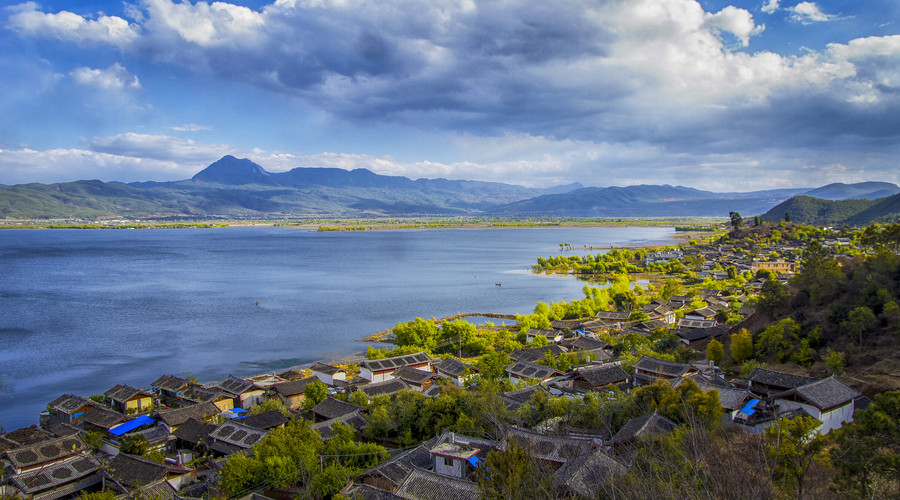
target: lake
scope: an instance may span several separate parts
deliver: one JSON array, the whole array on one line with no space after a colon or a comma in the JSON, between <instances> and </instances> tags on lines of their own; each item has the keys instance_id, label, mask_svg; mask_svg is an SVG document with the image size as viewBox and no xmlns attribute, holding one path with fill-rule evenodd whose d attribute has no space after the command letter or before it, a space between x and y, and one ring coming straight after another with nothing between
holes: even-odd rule
<instances>
[{"instance_id":1,"label":"lake","mask_svg":"<svg viewBox=\"0 0 900 500\"><path fill-rule=\"evenodd\" d=\"M673 228L568 228L446 229L342 232L316 232L290 227L235 227L212 229L69 230L0 230L0 424L8 431L37 422L46 404L65 392L81 395L99 394L120 383L145 388L161 374L192 375L205 381L279 370L320 360L329 361L366 348L354 340L417 317L436 318L467 312L529 314L537 302L579 299L584 283L573 278L536 275L529 270L539 256L560 255L559 243L570 243L578 254L584 245L672 244Z\"/></svg>"}]
</instances>

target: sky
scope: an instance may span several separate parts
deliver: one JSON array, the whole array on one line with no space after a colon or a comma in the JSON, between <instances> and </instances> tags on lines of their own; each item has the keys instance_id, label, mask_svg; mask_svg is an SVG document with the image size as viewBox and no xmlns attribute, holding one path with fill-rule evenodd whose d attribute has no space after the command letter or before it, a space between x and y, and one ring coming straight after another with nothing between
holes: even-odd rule
<instances>
[{"instance_id":1,"label":"sky","mask_svg":"<svg viewBox=\"0 0 900 500\"><path fill-rule=\"evenodd\" d=\"M900 3L896 0L732 0L233 0L212 2L159 0L52 0L20 3L0 0L0 184L49 183L88 179L123 182L185 180L225 154L249 158L273 173L299 167L366 168L381 175L496 181L538 188L578 182L586 186L668 184L723 191L819 186L834 182L900 181Z\"/></svg>"}]
</instances>

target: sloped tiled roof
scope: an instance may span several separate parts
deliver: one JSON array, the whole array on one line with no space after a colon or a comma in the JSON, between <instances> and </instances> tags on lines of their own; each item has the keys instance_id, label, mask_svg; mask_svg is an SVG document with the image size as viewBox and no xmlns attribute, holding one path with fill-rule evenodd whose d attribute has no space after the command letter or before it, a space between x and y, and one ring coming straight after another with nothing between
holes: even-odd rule
<instances>
[{"instance_id":1,"label":"sloped tiled roof","mask_svg":"<svg viewBox=\"0 0 900 500\"><path fill-rule=\"evenodd\" d=\"M524 361L519 361L508 367L504 370L508 373L519 378L544 380L553 376L563 375L563 373L553 368Z\"/></svg>"},{"instance_id":2,"label":"sloped tiled roof","mask_svg":"<svg viewBox=\"0 0 900 500\"><path fill-rule=\"evenodd\" d=\"M482 497L475 483L435 473L418 468L413 468L403 482L394 492L398 496L405 499L424 500L474 500Z\"/></svg>"},{"instance_id":3,"label":"sloped tiled roof","mask_svg":"<svg viewBox=\"0 0 900 500\"><path fill-rule=\"evenodd\" d=\"M57 398L49 404L50 407L70 415L76 412L86 405L90 406L96 404L92 401L72 394L67 394Z\"/></svg>"},{"instance_id":4,"label":"sloped tiled roof","mask_svg":"<svg viewBox=\"0 0 900 500\"><path fill-rule=\"evenodd\" d=\"M298 380L273 384L270 388L278 394L284 397L293 397L304 393L306 387L309 383L319 380L315 375Z\"/></svg>"},{"instance_id":5,"label":"sloped tiled roof","mask_svg":"<svg viewBox=\"0 0 900 500\"><path fill-rule=\"evenodd\" d=\"M602 349L609 345L609 343L595 338L591 336L579 336L572 339L567 339L561 342L563 346L575 351L588 350Z\"/></svg>"},{"instance_id":6,"label":"sloped tiled roof","mask_svg":"<svg viewBox=\"0 0 900 500\"><path fill-rule=\"evenodd\" d=\"M860 395L860 393L845 384L833 376L806 384L772 397L783 397L794 394L821 410L827 410L847 404Z\"/></svg>"},{"instance_id":7,"label":"sloped tiled roof","mask_svg":"<svg viewBox=\"0 0 900 500\"><path fill-rule=\"evenodd\" d=\"M423 384L429 380L438 377L438 375L430 371L421 370L408 366L404 366L394 372L393 376L410 384L419 385Z\"/></svg>"},{"instance_id":8,"label":"sloped tiled roof","mask_svg":"<svg viewBox=\"0 0 900 500\"><path fill-rule=\"evenodd\" d=\"M430 361L430 356L424 352L376 360L365 360L360 363L360 367L368 369L373 372L379 372L397 369L404 366L421 364Z\"/></svg>"},{"instance_id":9,"label":"sloped tiled roof","mask_svg":"<svg viewBox=\"0 0 900 500\"><path fill-rule=\"evenodd\" d=\"M87 449L86 445L79 435L74 435L52 439L6 451L5 453L10 463L17 469L27 468L63 459L77 454Z\"/></svg>"},{"instance_id":10,"label":"sloped tiled roof","mask_svg":"<svg viewBox=\"0 0 900 500\"><path fill-rule=\"evenodd\" d=\"M630 419L610 440L610 444L619 444L629 442L646 435L672 432L678 425L658 413L654 412L649 414Z\"/></svg>"},{"instance_id":11,"label":"sloped tiled roof","mask_svg":"<svg viewBox=\"0 0 900 500\"><path fill-rule=\"evenodd\" d=\"M240 424L233 420L220 424L216 429L209 433L209 437L213 439L239 448L246 449L251 447L263 438L268 433L264 430L258 429Z\"/></svg>"},{"instance_id":12,"label":"sloped tiled roof","mask_svg":"<svg viewBox=\"0 0 900 500\"><path fill-rule=\"evenodd\" d=\"M175 497L175 490L164 478L144 486L142 486L122 495L116 496L117 500L142 500L146 499L161 500L173 500Z\"/></svg>"},{"instance_id":13,"label":"sloped tiled roof","mask_svg":"<svg viewBox=\"0 0 900 500\"><path fill-rule=\"evenodd\" d=\"M199 444L205 441L209 433L216 429L217 426L213 424L208 424L200 420L194 418L190 418L178 427L172 434L177 438L195 445Z\"/></svg>"},{"instance_id":14,"label":"sloped tiled roof","mask_svg":"<svg viewBox=\"0 0 900 500\"><path fill-rule=\"evenodd\" d=\"M129 488L147 485L166 477L168 470L166 466L157 462L141 457L124 453L120 453L108 460L104 469L103 474L113 479L122 485Z\"/></svg>"},{"instance_id":15,"label":"sloped tiled roof","mask_svg":"<svg viewBox=\"0 0 900 500\"><path fill-rule=\"evenodd\" d=\"M277 409L273 409L265 412L247 416L239 421L244 425L260 429L267 430L275 428L285 424L289 421L289 418L287 417Z\"/></svg>"},{"instance_id":16,"label":"sloped tiled roof","mask_svg":"<svg viewBox=\"0 0 900 500\"><path fill-rule=\"evenodd\" d=\"M720 403L723 408L730 411L740 409L745 403L747 399L751 396L750 392L744 389L730 388L714 388L718 391Z\"/></svg>"},{"instance_id":17,"label":"sloped tiled roof","mask_svg":"<svg viewBox=\"0 0 900 500\"><path fill-rule=\"evenodd\" d=\"M431 467L433 459L428 448L423 445L420 445L415 448L398 454L387 461L372 468L359 475L362 477L380 477L388 480L396 486L402 483L414 467L425 469Z\"/></svg>"},{"instance_id":18,"label":"sloped tiled roof","mask_svg":"<svg viewBox=\"0 0 900 500\"><path fill-rule=\"evenodd\" d=\"M598 319L606 320L611 321L624 321L628 319L630 315L630 312L608 311L600 311L594 316Z\"/></svg>"},{"instance_id":19,"label":"sloped tiled roof","mask_svg":"<svg viewBox=\"0 0 900 500\"><path fill-rule=\"evenodd\" d=\"M197 385L190 385L185 389L178 393L178 397L187 401L196 403L209 402L214 402L225 394L220 390L207 388Z\"/></svg>"},{"instance_id":20,"label":"sloped tiled roof","mask_svg":"<svg viewBox=\"0 0 900 500\"><path fill-rule=\"evenodd\" d=\"M333 431L334 424L339 423L349 425L357 430L365 429L368 425L368 420L363 416L361 411L358 410L353 412L345 414L335 418L311 424L310 428L319 432L322 437L326 439L330 437Z\"/></svg>"},{"instance_id":21,"label":"sloped tiled roof","mask_svg":"<svg viewBox=\"0 0 900 500\"><path fill-rule=\"evenodd\" d=\"M330 419L339 417L362 409L361 407L342 401L336 399L332 397L327 397L326 399L312 408L311 411L315 414L325 419Z\"/></svg>"},{"instance_id":22,"label":"sloped tiled roof","mask_svg":"<svg viewBox=\"0 0 900 500\"><path fill-rule=\"evenodd\" d=\"M123 403L135 396L151 397L150 394L143 390L132 387L122 384L118 384L104 393L104 394L108 399L119 403Z\"/></svg>"},{"instance_id":23,"label":"sloped tiled roof","mask_svg":"<svg viewBox=\"0 0 900 500\"><path fill-rule=\"evenodd\" d=\"M399 379L392 379L386 381L369 384L358 388L363 392L370 397L381 394L393 394L405 389L410 389L409 384Z\"/></svg>"},{"instance_id":24,"label":"sloped tiled roof","mask_svg":"<svg viewBox=\"0 0 900 500\"><path fill-rule=\"evenodd\" d=\"M589 441L566 437L546 435L520 429L509 429L500 445L501 449L506 450L512 441L529 449L536 458L547 461L562 464L581 456L590 452L593 444Z\"/></svg>"},{"instance_id":25,"label":"sloped tiled roof","mask_svg":"<svg viewBox=\"0 0 900 500\"><path fill-rule=\"evenodd\" d=\"M687 364L663 360L645 355L634 364L634 368L652 373L673 377L681 376L691 369L691 365Z\"/></svg>"},{"instance_id":26,"label":"sloped tiled roof","mask_svg":"<svg viewBox=\"0 0 900 500\"><path fill-rule=\"evenodd\" d=\"M151 387L157 388L171 392L176 392L185 387L188 383L187 379L171 375L164 375L155 380L151 385Z\"/></svg>"},{"instance_id":27,"label":"sloped tiled roof","mask_svg":"<svg viewBox=\"0 0 900 500\"><path fill-rule=\"evenodd\" d=\"M214 386L232 395L238 396L250 390L257 389L254 383L244 379L231 375L229 375L226 379L218 383Z\"/></svg>"},{"instance_id":28,"label":"sloped tiled roof","mask_svg":"<svg viewBox=\"0 0 900 500\"><path fill-rule=\"evenodd\" d=\"M160 411L158 414L160 420L170 427L175 427L181 425L189 419L194 418L200 420L205 420L220 413L220 409L211 403L206 402L182 408L169 410Z\"/></svg>"},{"instance_id":29,"label":"sloped tiled roof","mask_svg":"<svg viewBox=\"0 0 900 500\"><path fill-rule=\"evenodd\" d=\"M698 328L703 329L712 327L716 325L716 320L708 320L686 319L683 318L678 321L678 326L685 328Z\"/></svg>"},{"instance_id":30,"label":"sloped tiled roof","mask_svg":"<svg viewBox=\"0 0 900 500\"><path fill-rule=\"evenodd\" d=\"M535 361L543 358L547 352L557 355L568 351L559 345L555 344L550 344L546 346L539 347L516 349L509 354L510 361Z\"/></svg>"},{"instance_id":31,"label":"sloped tiled roof","mask_svg":"<svg viewBox=\"0 0 900 500\"><path fill-rule=\"evenodd\" d=\"M352 484L340 491L344 498L351 498L355 500L394 500L402 498L391 492L385 491L366 484Z\"/></svg>"},{"instance_id":32,"label":"sloped tiled roof","mask_svg":"<svg viewBox=\"0 0 900 500\"><path fill-rule=\"evenodd\" d=\"M333 375L340 372L345 372L344 368L337 367L323 363L318 362L312 366L311 369L313 372L317 372L329 375Z\"/></svg>"},{"instance_id":33,"label":"sloped tiled roof","mask_svg":"<svg viewBox=\"0 0 900 500\"><path fill-rule=\"evenodd\" d=\"M605 482L613 477L621 475L627 472L627 467L605 453L601 449L597 449L593 453L587 454L563 465L555 474L555 480L558 487L563 488L582 497L588 498L594 496L598 487Z\"/></svg>"},{"instance_id":34,"label":"sloped tiled roof","mask_svg":"<svg viewBox=\"0 0 900 500\"><path fill-rule=\"evenodd\" d=\"M90 475L97 471L100 463L89 457L83 456L77 456L66 460L38 469L11 476L9 481L27 495L33 495L39 492L55 488L61 485L73 482Z\"/></svg>"},{"instance_id":35,"label":"sloped tiled roof","mask_svg":"<svg viewBox=\"0 0 900 500\"><path fill-rule=\"evenodd\" d=\"M629 374L623 370L620 366L612 364L606 365L596 365L579 368L576 371L577 376L582 378L592 386L597 387L628 380Z\"/></svg>"},{"instance_id":36,"label":"sloped tiled roof","mask_svg":"<svg viewBox=\"0 0 900 500\"><path fill-rule=\"evenodd\" d=\"M795 388L807 384L816 380L814 378L784 373L762 368L753 368L747 379L754 383L758 383L777 388L788 389Z\"/></svg>"},{"instance_id":37,"label":"sloped tiled roof","mask_svg":"<svg viewBox=\"0 0 900 500\"><path fill-rule=\"evenodd\" d=\"M104 429L108 429L124 421L127 417L121 413L114 411L111 409L97 405L92 407L85 412L82 417L82 421Z\"/></svg>"},{"instance_id":38,"label":"sloped tiled roof","mask_svg":"<svg viewBox=\"0 0 900 500\"><path fill-rule=\"evenodd\" d=\"M434 364L433 367L440 372L455 377L459 377L467 370L471 369L475 370L475 368L471 366L453 358L447 358Z\"/></svg>"}]
</instances>

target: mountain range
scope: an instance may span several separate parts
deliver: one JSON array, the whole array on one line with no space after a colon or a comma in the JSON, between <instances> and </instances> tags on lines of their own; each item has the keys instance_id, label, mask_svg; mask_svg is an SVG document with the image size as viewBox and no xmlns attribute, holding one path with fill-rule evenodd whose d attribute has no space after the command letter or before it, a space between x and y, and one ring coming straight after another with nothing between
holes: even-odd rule
<instances>
[{"instance_id":1,"label":"mountain range","mask_svg":"<svg viewBox=\"0 0 900 500\"><path fill-rule=\"evenodd\" d=\"M71 218L91 219L100 218L246 217L251 218L286 217L305 215L353 217L360 216L445 215L639 217L706 216L726 217L731 210L747 214L767 213L793 197L802 195L831 200L867 200L898 196L900 186L889 183L832 184L818 188L783 189L737 193L719 193L680 186L660 185L641 185L622 187L586 187L577 183L545 189L531 188L496 182L438 179L410 179L406 177L378 175L366 169L296 168L286 172L269 172L251 160L225 156L187 180L166 182L143 182L125 183L90 180L53 184L24 184L0 187L0 217L18 219Z\"/></svg>"}]
</instances>

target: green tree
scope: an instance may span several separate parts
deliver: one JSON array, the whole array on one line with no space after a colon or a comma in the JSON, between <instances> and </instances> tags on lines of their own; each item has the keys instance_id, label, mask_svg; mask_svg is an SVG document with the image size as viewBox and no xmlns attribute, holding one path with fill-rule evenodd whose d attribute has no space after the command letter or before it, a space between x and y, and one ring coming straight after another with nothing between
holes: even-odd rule
<instances>
[{"instance_id":1,"label":"green tree","mask_svg":"<svg viewBox=\"0 0 900 500\"><path fill-rule=\"evenodd\" d=\"M304 392L304 399L303 404L304 408L309 409L317 405L323 401L328 397L328 387L323 382L316 380L306 385Z\"/></svg>"},{"instance_id":2,"label":"green tree","mask_svg":"<svg viewBox=\"0 0 900 500\"><path fill-rule=\"evenodd\" d=\"M844 369L845 357L844 353L833 349L829 347L826 351L825 360L825 365L831 374L842 373Z\"/></svg>"},{"instance_id":3,"label":"green tree","mask_svg":"<svg viewBox=\"0 0 900 500\"><path fill-rule=\"evenodd\" d=\"M483 498L488 499L523 500L528 499L553 498L556 492L552 472L543 466L535 457L531 450L513 441L502 451L489 451L483 465L476 470L476 481Z\"/></svg>"},{"instance_id":4,"label":"green tree","mask_svg":"<svg viewBox=\"0 0 900 500\"><path fill-rule=\"evenodd\" d=\"M125 435L120 441L120 446L119 450L124 453L134 455L144 455L147 451L149 443L146 437L142 435Z\"/></svg>"},{"instance_id":5,"label":"green tree","mask_svg":"<svg viewBox=\"0 0 900 500\"><path fill-rule=\"evenodd\" d=\"M812 417L801 416L790 419L779 419L771 426L765 429L764 433L768 446L769 466L776 483L780 489L786 493L790 491L795 492L795 498L802 500L806 488L804 482L806 475L813 463L826 463L828 458L826 448L829 441L816 430L821 426L821 422Z\"/></svg>"},{"instance_id":6,"label":"green tree","mask_svg":"<svg viewBox=\"0 0 900 500\"><path fill-rule=\"evenodd\" d=\"M859 341L859 347L863 346L863 333L873 328L877 322L877 318L871 309L865 306L861 306L854 309L848 314L848 318L840 325L847 333L858 337Z\"/></svg>"},{"instance_id":7,"label":"green tree","mask_svg":"<svg viewBox=\"0 0 900 500\"><path fill-rule=\"evenodd\" d=\"M436 347L439 337L439 329L433 320L427 320L417 317L414 321L402 323L398 323L392 331L394 338L396 344L400 346L413 346L424 350L431 351Z\"/></svg>"},{"instance_id":8,"label":"green tree","mask_svg":"<svg viewBox=\"0 0 900 500\"><path fill-rule=\"evenodd\" d=\"M267 398L261 403L254 406L248 411L248 415L254 415L264 413L273 410L277 410L286 416L290 416L290 411L286 408L281 400L277 398Z\"/></svg>"},{"instance_id":9,"label":"green tree","mask_svg":"<svg viewBox=\"0 0 900 500\"><path fill-rule=\"evenodd\" d=\"M783 310L788 303L788 294L784 286L776 279L770 279L763 284L758 299L758 309L762 312L766 314L773 320L779 311Z\"/></svg>"},{"instance_id":10,"label":"green tree","mask_svg":"<svg viewBox=\"0 0 900 500\"><path fill-rule=\"evenodd\" d=\"M756 341L756 352L757 356L761 356L772 355L778 362L782 361L788 357L793 349L794 342L798 340L798 335L801 329L794 320L790 318L786 318L773 325L770 326L758 334Z\"/></svg>"},{"instance_id":11,"label":"green tree","mask_svg":"<svg viewBox=\"0 0 900 500\"><path fill-rule=\"evenodd\" d=\"M865 498L900 498L900 391L893 391L876 395L872 404L867 408L856 413L852 422L847 423L840 429L834 432L835 445L831 451L832 462L837 471L835 482L839 490L850 497Z\"/></svg>"},{"instance_id":12,"label":"green tree","mask_svg":"<svg viewBox=\"0 0 900 500\"><path fill-rule=\"evenodd\" d=\"M752 336L747 330L742 328L739 332L731 335L730 340L730 350L732 359L737 363L740 364L753 356L753 340Z\"/></svg>"},{"instance_id":13,"label":"green tree","mask_svg":"<svg viewBox=\"0 0 900 500\"><path fill-rule=\"evenodd\" d=\"M707 345L706 352L706 356L707 360L712 361L715 365L720 365L724 357L724 349L723 344L713 338Z\"/></svg>"},{"instance_id":14,"label":"green tree","mask_svg":"<svg viewBox=\"0 0 900 500\"><path fill-rule=\"evenodd\" d=\"M743 219L739 212L733 211L729 213L730 223L735 230L741 228L743 223Z\"/></svg>"},{"instance_id":15,"label":"green tree","mask_svg":"<svg viewBox=\"0 0 900 500\"><path fill-rule=\"evenodd\" d=\"M262 471L265 464L254 458L248 457L242 453L236 453L229 456L220 475L220 485L231 495L236 498L249 489L257 485L261 479Z\"/></svg>"},{"instance_id":16,"label":"green tree","mask_svg":"<svg viewBox=\"0 0 900 500\"><path fill-rule=\"evenodd\" d=\"M505 376L505 368L509 363L509 358L507 354L503 352L493 352L482 356L475 365L478 367L480 377L491 379L497 379Z\"/></svg>"}]
</instances>

